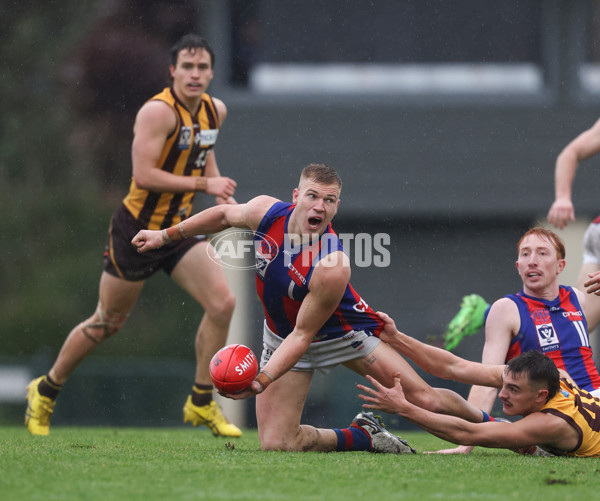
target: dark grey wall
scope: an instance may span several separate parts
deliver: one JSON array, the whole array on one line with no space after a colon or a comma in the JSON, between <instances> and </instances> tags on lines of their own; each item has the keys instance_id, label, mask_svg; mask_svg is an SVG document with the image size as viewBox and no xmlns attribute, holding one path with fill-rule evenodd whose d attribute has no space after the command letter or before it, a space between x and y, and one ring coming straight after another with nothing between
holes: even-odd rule
<instances>
[{"instance_id":1,"label":"dark grey wall","mask_svg":"<svg viewBox=\"0 0 600 501\"><path fill-rule=\"evenodd\" d=\"M308 103L280 104L232 102L229 106L229 115L216 152L222 170L232 174L239 182L238 199L245 200L259 193L272 193L285 198L290 193L303 166L310 162L326 162L339 170L344 181L342 214L364 217L377 214L377 218L438 217L530 218L545 215L554 197L553 172L556 155L575 135L594 124L600 113L600 106L566 105L502 106L453 104L421 107L380 103L356 105L352 103L330 105L310 99ZM578 213L591 215L595 214L594 184L587 175L578 175L575 187Z\"/></svg>"}]
</instances>

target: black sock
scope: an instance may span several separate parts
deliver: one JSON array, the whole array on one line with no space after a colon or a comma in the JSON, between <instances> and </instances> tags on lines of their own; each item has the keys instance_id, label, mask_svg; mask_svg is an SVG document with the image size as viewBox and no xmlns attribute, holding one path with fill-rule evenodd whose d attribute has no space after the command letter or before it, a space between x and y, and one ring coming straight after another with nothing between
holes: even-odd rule
<instances>
[{"instance_id":1,"label":"black sock","mask_svg":"<svg viewBox=\"0 0 600 501\"><path fill-rule=\"evenodd\" d=\"M192 403L197 406L204 406L210 404L213 398L213 385L203 385L195 383L193 388L192 395Z\"/></svg>"},{"instance_id":2,"label":"black sock","mask_svg":"<svg viewBox=\"0 0 600 501\"><path fill-rule=\"evenodd\" d=\"M38 385L38 390L41 395L48 398L55 401L57 397L63 386L56 383L51 379L49 375L46 375Z\"/></svg>"}]
</instances>

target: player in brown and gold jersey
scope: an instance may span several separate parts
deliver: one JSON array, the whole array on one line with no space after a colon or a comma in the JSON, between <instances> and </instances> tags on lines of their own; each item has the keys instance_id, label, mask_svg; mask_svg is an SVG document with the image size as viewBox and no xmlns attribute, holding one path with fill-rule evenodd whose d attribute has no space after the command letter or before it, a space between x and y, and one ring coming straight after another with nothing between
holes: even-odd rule
<instances>
[{"instance_id":1,"label":"player in brown and gold jersey","mask_svg":"<svg viewBox=\"0 0 600 501\"><path fill-rule=\"evenodd\" d=\"M172 48L170 70L172 85L146 102L137 113L132 150L133 174L129 192L111 220L104 257L104 269L100 281L98 306L92 316L75 327L66 338L58 357L48 374L32 381L28 387L25 423L32 434L47 435L56 398L62 386L73 371L100 343L120 330L138 298L146 279L161 269L201 304L205 312L197 332L195 347L197 363L193 390L183 409L184 422L208 426L216 436L241 436L240 429L226 420L213 398L213 390L208 368L212 355L225 344L235 302L222 268L211 259L212 249L205 237L186 238L147 255L140 255L131 245L131 240L138 230L167 228L182 221L190 215L194 198L197 192L215 196L217 203L234 203L235 181L220 175L213 149L221 126L227 115L225 103L205 93L213 77L214 54L209 44L198 35L186 35Z\"/></svg>"},{"instance_id":2,"label":"player in brown and gold jersey","mask_svg":"<svg viewBox=\"0 0 600 501\"><path fill-rule=\"evenodd\" d=\"M399 373L395 374L395 386L387 388L368 376L375 388L357 385L365 393L359 396L367 402L363 407L399 414L434 435L456 444L510 449L523 454L546 455L561 455L583 457L600 457L600 398L576 386L568 374L558 369L550 357L536 350L525 352L512 359L505 365L487 365L465 360L447 351L421 342L398 331L392 319L384 313L377 313L386 324L380 338L401 353L414 361L419 367L435 376L471 384L500 388L499 397L503 405L503 412L508 416L525 416L512 423L493 419L480 423L473 423L454 416L433 413L408 402L405 397Z\"/></svg>"}]
</instances>

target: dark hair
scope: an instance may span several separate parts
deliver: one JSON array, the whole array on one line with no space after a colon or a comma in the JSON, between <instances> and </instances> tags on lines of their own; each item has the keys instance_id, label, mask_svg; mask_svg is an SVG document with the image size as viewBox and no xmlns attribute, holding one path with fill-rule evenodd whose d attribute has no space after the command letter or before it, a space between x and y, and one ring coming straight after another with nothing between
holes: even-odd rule
<instances>
[{"instance_id":1,"label":"dark hair","mask_svg":"<svg viewBox=\"0 0 600 501\"><path fill-rule=\"evenodd\" d=\"M547 401L554 397L560 387L560 374L554 362L547 356L540 352L534 350L525 352L510 360L507 364L506 372L510 372L516 375L526 374L531 382L549 390Z\"/></svg>"},{"instance_id":2,"label":"dark hair","mask_svg":"<svg viewBox=\"0 0 600 501\"><path fill-rule=\"evenodd\" d=\"M301 173L301 178L309 179L318 183L327 185L336 183L341 191L342 185L342 180L338 173L332 168L324 164L319 164L313 163L306 166Z\"/></svg>"},{"instance_id":3,"label":"dark hair","mask_svg":"<svg viewBox=\"0 0 600 501\"><path fill-rule=\"evenodd\" d=\"M535 235L539 237L548 241L555 249L557 253L559 259L565 259L566 253L565 246L563 241L557 234L550 230L542 227L535 227L530 229L522 236L517 245L517 251L519 255L520 249L522 243L525 238L531 235Z\"/></svg>"},{"instance_id":4,"label":"dark hair","mask_svg":"<svg viewBox=\"0 0 600 501\"><path fill-rule=\"evenodd\" d=\"M211 60L211 67L214 68L215 58L213 49L207 41L201 36L194 34L185 35L171 47L171 65L176 66L179 53L185 49L192 51L192 49L204 49L209 53Z\"/></svg>"}]
</instances>

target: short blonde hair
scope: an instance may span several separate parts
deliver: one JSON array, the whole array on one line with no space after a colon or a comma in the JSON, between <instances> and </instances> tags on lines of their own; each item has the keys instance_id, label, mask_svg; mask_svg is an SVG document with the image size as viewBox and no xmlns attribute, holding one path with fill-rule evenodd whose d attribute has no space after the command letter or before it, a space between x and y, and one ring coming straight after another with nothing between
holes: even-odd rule
<instances>
[{"instance_id":1,"label":"short blonde hair","mask_svg":"<svg viewBox=\"0 0 600 501\"><path fill-rule=\"evenodd\" d=\"M318 183L326 185L335 184L339 187L340 192L342 187L342 180L338 173L332 168L324 164L311 163L304 168L301 174L300 181L303 179L309 179Z\"/></svg>"},{"instance_id":2,"label":"short blonde hair","mask_svg":"<svg viewBox=\"0 0 600 501\"><path fill-rule=\"evenodd\" d=\"M542 227L534 227L530 229L522 236L517 245L517 252L519 255L520 251L521 245L525 238L531 235L534 235L542 238L546 240L553 245L556 251L559 259L565 259L566 253L565 245L563 241L557 234L550 230Z\"/></svg>"}]
</instances>

